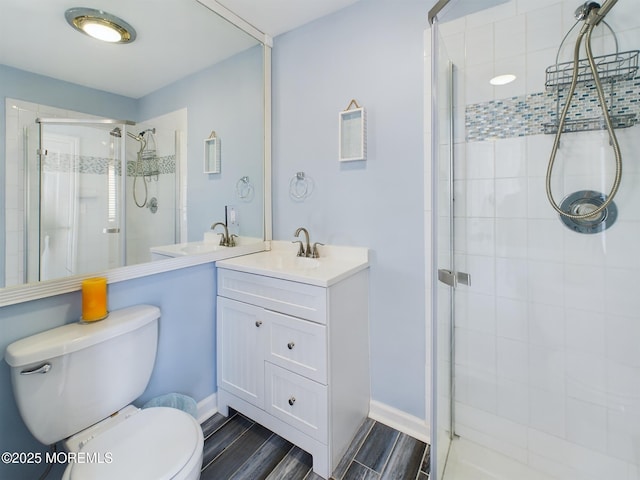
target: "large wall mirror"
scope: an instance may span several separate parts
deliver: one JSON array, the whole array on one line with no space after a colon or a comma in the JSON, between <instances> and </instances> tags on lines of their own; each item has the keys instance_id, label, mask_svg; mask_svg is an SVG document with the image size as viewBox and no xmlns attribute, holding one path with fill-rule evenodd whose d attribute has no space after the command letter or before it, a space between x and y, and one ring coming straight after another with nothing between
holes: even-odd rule
<instances>
[{"instance_id":1,"label":"large wall mirror","mask_svg":"<svg viewBox=\"0 0 640 480\"><path fill-rule=\"evenodd\" d=\"M245 242L262 243L266 236L265 165L268 161L268 118L270 54L267 38L209 0L137 0L83 0L82 5L72 5L66 0L3 0L0 24L0 182L5 193L0 199L0 295L8 290L66 278L149 263L153 247L201 240L214 222L224 222L229 208L234 212L234 232ZM104 43L72 29L64 15L71 6L107 11L134 27L137 38L131 43ZM215 130L221 146L219 172L203 172L203 141Z\"/></svg>"}]
</instances>

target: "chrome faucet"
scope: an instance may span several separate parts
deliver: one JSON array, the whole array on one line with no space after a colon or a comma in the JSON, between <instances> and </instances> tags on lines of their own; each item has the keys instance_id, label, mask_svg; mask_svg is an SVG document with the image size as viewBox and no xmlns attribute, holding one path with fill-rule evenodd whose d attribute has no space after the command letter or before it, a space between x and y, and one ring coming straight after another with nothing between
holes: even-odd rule
<instances>
[{"instance_id":1,"label":"chrome faucet","mask_svg":"<svg viewBox=\"0 0 640 480\"><path fill-rule=\"evenodd\" d=\"M310 244L310 237L307 228L299 227L294 234L295 237L299 237L300 232L304 233L305 237L306 245L300 240L294 241L291 243L299 243L300 245L297 255L299 257L304 257L319 258L319 253L317 247L319 245L325 245L319 242L314 243L312 248Z\"/></svg>"},{"instance_id":2,"label":"chrome faucet","mask_svg":"<svg viewBox=\"0 0 640 480\"><path fill-rule=\"evenodd\" d=\"M229 236L228 227L224 222L216 222L211 226L211 230L215 230L216 227L220 225L224 227L224 233L220 233L221 237L220 244L218 245L222 246L233 247L236 245L235 240L236 235Z\"/></svg>"}]
</instances>

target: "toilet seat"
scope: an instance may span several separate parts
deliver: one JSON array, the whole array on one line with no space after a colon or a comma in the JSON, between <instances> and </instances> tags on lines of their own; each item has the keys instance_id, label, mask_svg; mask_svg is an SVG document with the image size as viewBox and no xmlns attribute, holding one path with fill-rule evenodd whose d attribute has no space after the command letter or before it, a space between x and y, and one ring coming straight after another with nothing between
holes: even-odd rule
<instances>
[{"instance_id":1,"label":"toilet seat","mask_svg":"<svg viewBox=\"0 0 640 480\"><path fill-rule=\"evenodd\" d=\"M164 480L188 478L198 478L202 460L203 438L201 427L191 415L177 409L164 407L154 407L141 410L90 439L77 452L79 462L71 462L67 468L63 478L67 480L111 480L121 478L134 478L138 480ZM192 477L188 474L197 470L197 475Z\"/></svg>"}]
</instances>

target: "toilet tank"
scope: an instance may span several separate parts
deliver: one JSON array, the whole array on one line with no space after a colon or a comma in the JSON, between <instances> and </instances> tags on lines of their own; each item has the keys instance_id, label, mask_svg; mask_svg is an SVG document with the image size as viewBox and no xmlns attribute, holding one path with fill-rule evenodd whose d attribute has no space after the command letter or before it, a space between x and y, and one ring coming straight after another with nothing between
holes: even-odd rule
<instances>
[{"instance_id":1,"label":"toilet tank","mask_svg":"<svg viewBox=\"0 0 640 480\"><path fill-rule=\"evenodd\" d=\"M77 323L69 324L16 341L8 346L5 353L5 359L10 366L14 395L21 415L30 432L43 444L52 444L84 429L111 415L136 399L145 391L153 369L157 348L159 307L147 305L140 305L111 312L105 320L92 323Z\"/></svg>"}]
</instances>

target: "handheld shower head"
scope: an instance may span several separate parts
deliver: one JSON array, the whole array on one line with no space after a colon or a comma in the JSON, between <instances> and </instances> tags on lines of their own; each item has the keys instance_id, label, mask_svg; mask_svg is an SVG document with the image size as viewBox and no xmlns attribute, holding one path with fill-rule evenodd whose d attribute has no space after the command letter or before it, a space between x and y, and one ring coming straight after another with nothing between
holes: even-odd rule
<instances>
[{"instance_id":1,"label":"handheld shower head","mask_svg":"<svg viewBox=\"0 0 640 480\"><path fill-rule=\"evenodd\" d=\"M602 21L607 14L617 2L619 0L605 0L601 7L596 3L596 7L592 7L588 9L585 21L586 24L596 26ZM584 5L590 4L590 2Z\"/></svg>"},{"instance_id":2,"label":"handheld shower head","mask_svg":"<svg viewBox=\"0 0 640 480\"><path fill-rule=\"evenodd\" d=\"M156 132L155 126L154 128L150 128L142 131L142 132L139 133L139 136L142 137L148 132L155 134Z\"/></svg>"},{"instance_id":3,"label":"handheld shower head","mask_svg":"<svg viewBox=\"0 0 640 480\"><path fill-rule=\"evenodd\" d=\"M575 10L574 15L575 19L579 21L584 20L589 16L589 14L592 10L600 8L600 4L592 1L588 1L581 5Z\"/></svg>"},{"instance_id":4,"label":"handheld shower head","mask_svg":"<svg viewBox=\"0 0 640 480\"><path fill-rule=\"evenodd\" d=\"M135 140L140 142L143 140L142 133L137 135L130 133L132 132L127 132L126 135Z\"/></svg>"}]
</instances>

